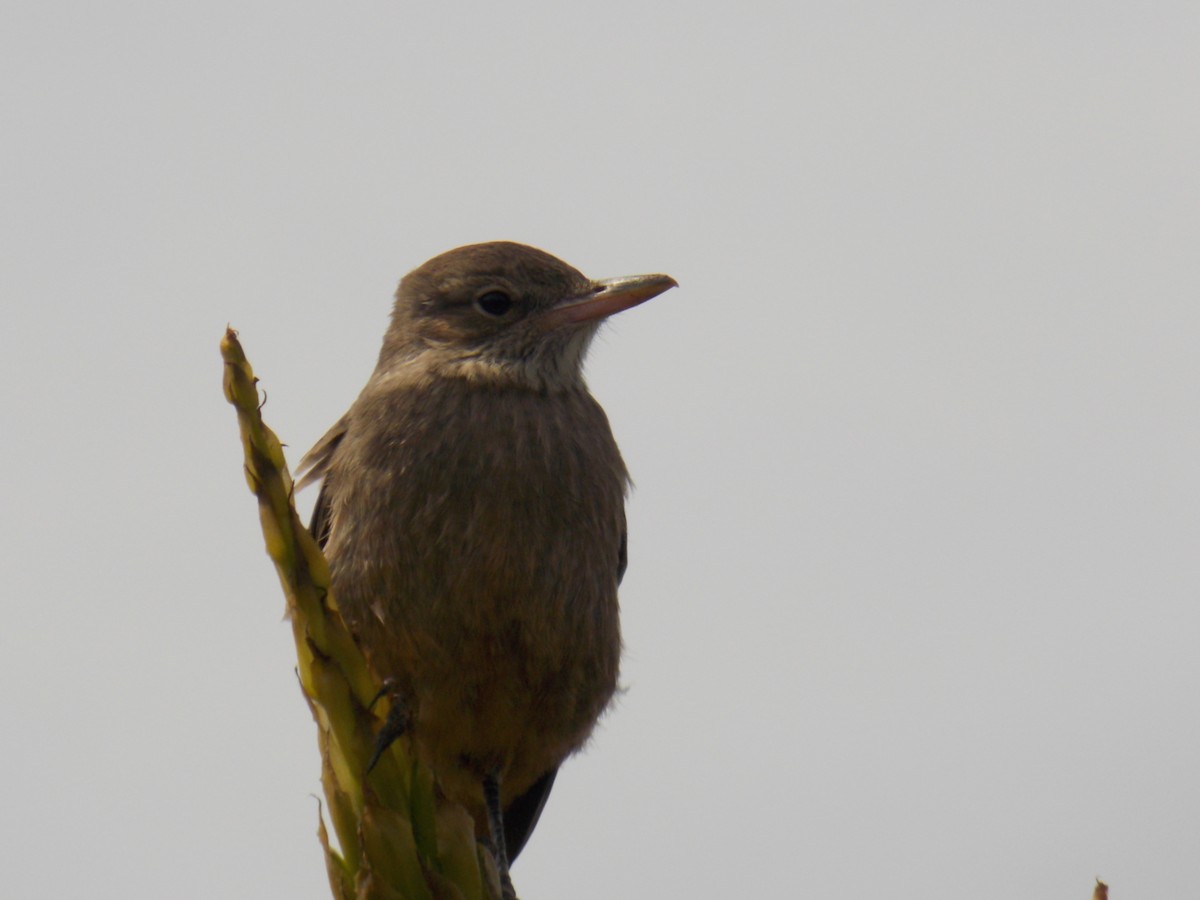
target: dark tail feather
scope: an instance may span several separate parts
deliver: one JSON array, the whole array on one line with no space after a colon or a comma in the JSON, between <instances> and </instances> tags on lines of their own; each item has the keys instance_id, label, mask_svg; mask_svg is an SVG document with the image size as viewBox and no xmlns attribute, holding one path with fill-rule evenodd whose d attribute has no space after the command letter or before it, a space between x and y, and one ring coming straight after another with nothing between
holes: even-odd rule
<instances>
[{"instance_id":1,"label":"dark tail feather","mask_svg":"<svg viewBox=\"0 0 1200 900\"><path fill-rule=\"evenodd\" d=\"M556 767L549 770L522 795L514 800L504 812L504 826L509 862L514 861L527 842L539 819L555 780L558 769Z\"/></svg>"}]
</instances>

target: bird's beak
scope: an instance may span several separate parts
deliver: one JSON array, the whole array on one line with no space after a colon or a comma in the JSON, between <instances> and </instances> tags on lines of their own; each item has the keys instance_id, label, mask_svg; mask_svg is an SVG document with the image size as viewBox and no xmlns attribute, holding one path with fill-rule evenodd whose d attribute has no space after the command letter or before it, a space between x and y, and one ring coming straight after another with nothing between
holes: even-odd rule
<instances>
[{"instance_id":1,"label":"bird's beak","mask_svg":"<svg viewBox=\"0 0 1200 900\"><path fill-rule=\"evenodd\" d=\"M678 285L674 279L666 275L654 275L630 276L594 281L585 293L566 299L541 315L541 324L547 330L603 319L640 304Z\"/></svg>"}]
</instances>

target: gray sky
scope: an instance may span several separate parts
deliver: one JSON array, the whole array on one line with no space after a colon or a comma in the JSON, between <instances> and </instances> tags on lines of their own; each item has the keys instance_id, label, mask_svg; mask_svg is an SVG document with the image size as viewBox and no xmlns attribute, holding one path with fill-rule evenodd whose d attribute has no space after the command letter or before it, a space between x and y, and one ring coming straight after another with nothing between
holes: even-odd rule
<instances>
[{"instance_id":1,"label":"gray sky","mask_svg":"<svg viewBox=\"0 0 1200 900\"><path fill-rule=\"evenodd\" d=\"M1200 831L1200 563L1200 262L1200 13L1194 3L773 3L437 4L135 3L17 5L0 33L3 334L5 626L0 631L5 892L22 897L327 898L316 836L318 761L313 726L294 680L290 631L242 474L234 414L221 395L218 342L227 321L237 327L269 398L264 412L296 458L348 407L373 365L396 280L435 252L500 237L541 246L596 277L664 270L682 287L616 319L596 342L588 368L638 485L630 505L631 565L623 590L626 691L585 753L566 764L537 833L513 872L524 900L564 897L1087 898L1098 874L1118 898L1194 896Z\"/></svg>"}]
</instances>

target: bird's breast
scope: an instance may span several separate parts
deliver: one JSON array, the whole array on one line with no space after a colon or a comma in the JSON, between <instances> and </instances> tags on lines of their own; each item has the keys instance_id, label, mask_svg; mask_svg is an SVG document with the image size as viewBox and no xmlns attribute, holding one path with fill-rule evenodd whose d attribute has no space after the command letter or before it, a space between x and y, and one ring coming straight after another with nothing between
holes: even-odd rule
<instances>
[{"instance_id":1,"label":"bird's breast","mask_svg":"<svg viewBox=\"0 0 1200 900\"><path fill-rule=\"evenodd\" d=\"M620 648L616 590L623 537L626 472L602 409L585 390L557 394L449 385L365 393L351 412L347 432L330 466L332 522L328 545L335 595L381 677L394 677L411 690L419 707L417 730L435 753L523 756L525 743L555 744L556 762L583 742L615 689Z\"/></svg>"}]
</instances>

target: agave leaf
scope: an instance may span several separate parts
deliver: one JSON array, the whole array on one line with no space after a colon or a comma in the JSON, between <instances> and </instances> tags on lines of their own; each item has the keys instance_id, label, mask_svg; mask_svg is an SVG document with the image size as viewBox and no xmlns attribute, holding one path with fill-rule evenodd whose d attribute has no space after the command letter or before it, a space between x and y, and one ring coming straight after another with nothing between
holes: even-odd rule
<instances>
[{"instance_id":1,"label":"agave leaf","mask_svg":"<svg viewBox=\"0 0 1200 900\"><path fill-rule=\"evenodd\" d=\"M331 594L329 567L318 545L300 521L293 503L294 487L279 439L262 421L256 378L233 329L228 329L220 346L225 365L224 391L236 410L244 451L246 481L258 500L264 542L283 586L297 651L297 675L317 726L322 762L322 784L340 851L333 848L323 817L317 831L325 856L332 895L337 899L482 900L498 896L491 857L477 845L469 814L439 798L431 771L409 755L406 740L396 740L371 772L369 786L363 771L389 707L386 699L373 703L380 688Z\"/></svg>"}]
</instances>

